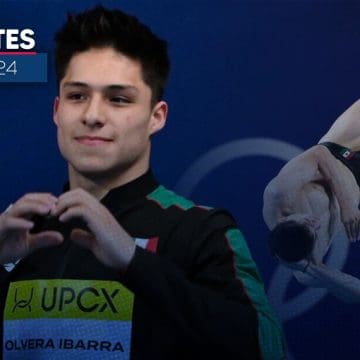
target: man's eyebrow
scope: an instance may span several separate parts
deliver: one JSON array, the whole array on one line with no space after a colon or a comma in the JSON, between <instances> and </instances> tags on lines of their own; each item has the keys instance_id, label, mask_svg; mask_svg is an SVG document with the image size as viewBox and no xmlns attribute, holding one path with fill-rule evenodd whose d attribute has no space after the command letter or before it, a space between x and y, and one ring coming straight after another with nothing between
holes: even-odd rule
<instances>
[{"instance_id":1,"label":"man's eyebrow","mask_svg":"<svg viewBox=\"0 0 360 360\"><path fill-rule=\"evenodd\" d=\"M115 84L111 85L105 86L106 89L113 90L129 90L133 91L138 92L138 88L132 85L126 85Z\"/></svg>"},{"instance_id":2,"label":"man's eyebrow","mask_svg":"<svg viewBox=\"0 0 360 360\"><path fill-rule=\"evenodd\" d=\"M133 91L137 93L138 92L138 88L132 85L112 84L111 85L107 85L99 87L102 90L109 90L113 91L120 90L129 90ZM68 81L70 82L65 82L63 85L64 88L69 87L76 87L89 88L93 88L89 84L81 82L73 81Z\"/></svg>"},{"instance_id":3,"label":"man's eyebrow","mask_svg":"<svg viewBox=\"0 0 360 360\"><path fill-rule=\"evenodd\" d=\"M79 87L89 87L89 85L85 83L79 82L65 82L63 85L63 87L72 87L70 86Z\"/></svg>"}]
</instances>

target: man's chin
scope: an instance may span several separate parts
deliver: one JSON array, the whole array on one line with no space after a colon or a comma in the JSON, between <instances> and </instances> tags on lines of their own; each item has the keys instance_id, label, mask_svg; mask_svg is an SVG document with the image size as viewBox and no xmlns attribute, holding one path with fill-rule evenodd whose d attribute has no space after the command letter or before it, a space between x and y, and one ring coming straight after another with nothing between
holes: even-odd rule
<instances>
[{"instance_id":1,"label":"man's chin","mask_svg":"<svg viewBox=\"0 0 360 360\"><path fill-rule=\"evenodd\" d=\"M128 172L129 168L131 168L131 164L128 166L124 165L116 167L105 166L104 162L103 164L85 164L87 165L80 164L76 166L72 165L71 168L71 172L75 175L77 174L84 178L95 181L107 180L116 178L120 175Z\"/></svg>"},{"instance_id":2,"label":"man's chin","mask_svg":"<svg viewBox=\"0 0 360 360\"><path fill-rule=\"evenodd\" d=\"M99 167L95 168L91 167L93 168L84 168L77 170L77 173L84 177L95 180L98 179L106 178L110 176L114 173L114 170Z\"/></svg>"},{"instance_id":3,"label":"man's chin","mask_svg":"<svg viewBox=\"0 0 360 360\"><path fill-rule=\"evenodd\" d=\"M69 168L70 172L76 175L77 174L84 177L99 178L100 178L107 175L111 173L111 169L103 164L105 163L88 164L90 163L85 164L81 164L80 164L75 163L69 164Z\"/></svg>"}]
</instances>

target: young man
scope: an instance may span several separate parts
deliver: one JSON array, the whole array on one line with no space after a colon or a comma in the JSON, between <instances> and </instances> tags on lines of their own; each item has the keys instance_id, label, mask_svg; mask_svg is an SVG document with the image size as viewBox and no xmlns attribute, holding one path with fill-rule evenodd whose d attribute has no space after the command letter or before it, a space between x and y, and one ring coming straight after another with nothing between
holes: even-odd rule
<instances>
[{"instance_id":1,"label":"young man","mask_svg":"<svg viewBox=\"0 0 360 360\"><path fill-rule=\"evenodd\" d=\"M75 358L140 359L280 359L284 357L281 330L267 302L262 284L245 242L232 217L224 211L199 207L160 186L149 168L151 137L165 125L168 106L162 97L169 66L165 42L159 39L135 18L118 11L97 7L76 16L71 16L57 35L56 62L60 93L54 104L54 121L57 127L59 149L68 163L69 183L60 197L45 193L26 194L0 216L0 263L4 265L0 291L4 313L3 357L7 359L39 357L53 359Z\"/></svg>"},{"instance_id":2,"label":"young man","mask_svg":"<svg viewBox=\"0 0 360 360\"><path fill-rule=\"evenodd\" d=\"M360 195L360 156L358 152L360 148L360 132L358 124L360 116L360 101L358 101L342 114L319 143L288 162L268 185L265 190L263 213L264 219L270 230L270 246L285 266L295 270L294 274L299 281L308 286L321 287L327 288L332 294L347 302L360 302L360 280L323 264L324 258L335 235L344 228L350 241L360 240L360 213L359 209Z\"/></svg>"}]
</instances>

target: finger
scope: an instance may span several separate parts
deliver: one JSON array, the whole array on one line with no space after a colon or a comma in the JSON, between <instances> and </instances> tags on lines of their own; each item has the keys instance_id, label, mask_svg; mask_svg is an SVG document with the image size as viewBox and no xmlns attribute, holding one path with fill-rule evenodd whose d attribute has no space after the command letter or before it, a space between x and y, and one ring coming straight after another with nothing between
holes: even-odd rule
<instances>
[{"instance_id":1,"label":"finger","mask_svg":"<svg viewBox=\"0 0 360 360\"><path fill-rule=\"evenodd\" d=\"M25 195L18 200L13 204L12 205L9 210L13 208L16 205L24 203L38 203L43 204L50 207L55 205L57 201L57 199L54 195L47 193L30 193Z\"/></svg>"},{"instance_id":2,"label":"finger","mask_svg":"<svg viewBox=\"0 0 360 360\"><path fill-rule=\"evenodd\" d=\"M30 235L29 240L29 248L30 252L34 251L34 250L46 247L56 246L61 244L62 243L64 239L61 233L53 231L45 231L34 235Z\"/></svg>"},{"instance_id":3,"label":"finger","mask_svg":"<svg viewBox=\"0 0 360 360\"><path fill-rule=\"evenodd\" d=\"M98 227L96 224L99 218L93 215L95 214L91 213L88 208L84 206L75 206L68 209L63 213L58 218L60 222L69 224L73 229L75 228L79 229L93 233L97 232Z\"/></svg>"},{"instance_id":4,"label":"finger","mask_svg":"<svg viewBox=\"0 0 360 360\"><path fill-rule=\"evenodd\" d=\"M93 197L93 196L81 189L76 189L65 193L59 197L56 207L52 213L54 216L58 216L64 212L69 208L75 206L90 202L91 203L89 204L94 203L99 201Z\"/></svg>"},{"instance_id":5,"label":"finger","mask_svg":"<svg viewBox=\"0 0 360 360\"><path fill-rule=\"evenodd\" d=\"M345 225L345 229L347 238L351 241L351 237L350 228L349 230L350 225L348 223L346 224Z\"/></svg>"},{"instance_id":6,"label":"finger","mask_svg":"<svg viewBox=\"0 0 360 360\"><path fill-rule=\"evenodd\" d=\"M351 223L351 231L352 241L356 241L357 229L357 222L353 220Z\"/></svg>"},{"instance_id":7,"label":"finger","mask_svg":"<svg viewBox=\"0 0 360 360\"><path fill-rule=\"evenodd\" d=\"M73 219L81 219L87 222L86 209L84 206L78 205L74 205L73 207L69 208L68 208L59 216L59 220L62 222L68 222Z\"/></svg>"},{"instance_id":8,"label":"finger","mask_svg":"<svg viewBox=\"0 0 360 360\"><path fill-rule=\"evenodd\" d=\"M355 221L351 220L350 225L350 231L351 237L351 241L355 241L356 239L355 235L356 231L355 226L356 228L356 224Z\"/></svg>"},{"instance_id":9,"label":"finger","mask_svg":"<svg viewBox=\"0 0 360 360\"><path fill-rule=\"evenodd\" d=\"M45 202L37 200L23 200L23 201L15 203L9 210L6 214L8 214L17 217L28 217L36 214L37 215L45 215L49 214L51 210L55 205L55 204Z\"/></svg>"},{"instance_id":10,"label":"finger","mask_svg":"<svg viewBox=\"0 0 360 360\"><path fill-rule=\"evenodd\" d=\"M351 221L347 221L349 222L346 222L345 226L347 237L350 241L352 241L351 228Z\"/></svg>"},{"instance_id":11,"label":"finger","mask_svg":"<svg viewBox=\"0 0 360 360\"><path fill-rule=\"evenodd\" d=\"M5 231L10 230L29 230L35 225L32 221L20 218L16 218L11 216L3 216L1 223Z\"/></svg>"},{"instance_id":12,"label":"finger","mask_svg":"<svg viewBox=\"0 0 360 360\"><path fill-rule=\"evenodd\" d=\"M29 194L25 194L21 199L37 200L39 199L47 201L57 201L57 197L50 193L27 193Z\"/></svg>"},{"instance_id":13,"label":"finger","mask_svg":"<svg viewBox=\"0 0 360 360\"><path fill-rule=\"evenodd\" d=\"M91 250L93 247L95 243L95 239L94 235L86 231L79 229L74 229L71 233L70 237L72 241L81 247Z\"/></svg>"},{"instance_id":14,"label":"finger","mask_svg":"<svg viewBox=\"0 0 360 360\"><path fill-rule=\"evenodd\" d=\"M359 226L360 224L358 219L356 222L356 225L354 237L354 241L357 241L359 236Z\"/></svg>"}]
</instances>

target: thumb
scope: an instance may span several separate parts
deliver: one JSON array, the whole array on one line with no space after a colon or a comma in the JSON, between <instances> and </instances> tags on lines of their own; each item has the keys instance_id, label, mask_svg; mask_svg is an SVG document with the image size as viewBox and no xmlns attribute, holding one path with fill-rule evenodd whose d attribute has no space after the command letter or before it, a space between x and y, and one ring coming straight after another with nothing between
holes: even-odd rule
<instances>
[{"instance_id":1,"label":"thumb","mask_svg":"<svg viewBox=\"0 0 360 360\"><path fill-rule=\"evenodd\" d=\"M78 245L87 249L91 250L95 242L95 238L93 234L92 234L87 231L80 229L74 229L71 233L70 237L72 241Z\"/></svg>"},{"instance_id":2,"label":"thumb","mask_svg":"<svg viewBox=\"0 0 360 360\"><path fill-rule=\"evenodd\" d=\"M29 249L31 252L40 248L47 247L55 246L60 244L62 243L64 239L61 233L53 231L46 231L33 235L31 235L29 239Z\"/></svg>"}]
</instances>

